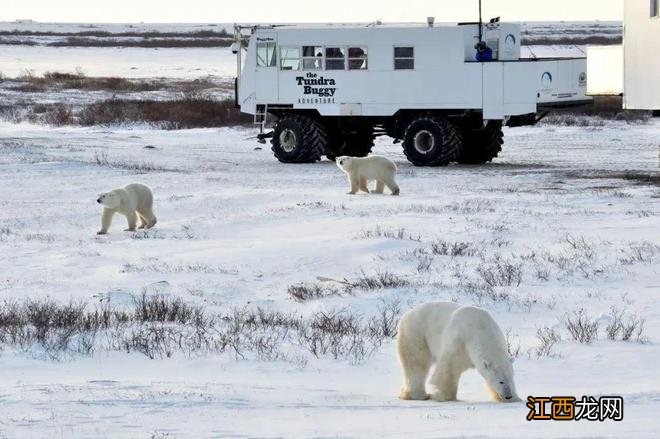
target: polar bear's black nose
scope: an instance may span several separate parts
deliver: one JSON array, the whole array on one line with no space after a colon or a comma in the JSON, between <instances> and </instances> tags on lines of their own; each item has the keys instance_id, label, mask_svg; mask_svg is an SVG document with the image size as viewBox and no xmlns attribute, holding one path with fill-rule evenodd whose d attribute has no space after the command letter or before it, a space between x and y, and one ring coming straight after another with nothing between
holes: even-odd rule
<instances>
[{"instance_id":1,"label":"polar bear's black nose","mask_svg":"<svg viewBox=\"0 0 660 439\"><path fill-rule=\"evenodd\" d=\"M508 396L506 397L504 398L508 400L512 399L512 396Z\"/></svg>"},{"instance_id":2,"label":"polar bear's black nose","mask_svg":"<svg viewBox=\"0 0 660 439\"><path fill-rule=\"evenodd\" d=\"M99 203L101 203L101 199L99 199L101 198L97 199L97 203L101 204Z\"/></svg>"}]
</instances>

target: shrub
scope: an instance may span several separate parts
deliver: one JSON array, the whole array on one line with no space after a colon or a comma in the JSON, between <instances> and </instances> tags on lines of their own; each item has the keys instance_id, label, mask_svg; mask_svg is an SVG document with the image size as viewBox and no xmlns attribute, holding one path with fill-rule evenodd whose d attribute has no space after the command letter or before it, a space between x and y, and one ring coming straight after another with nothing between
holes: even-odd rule
<instances>
[{"instance_id":1,"label":"shrub","mask_svg":"<svg viewBox=\"0 0 660 439\"><path fill-rule=\"evenodd\" d=\"M521 285L523 272L521 263L515 263L511 261L503 259L498 255L490 262L481 264L476 268L477 273L487 285L491 287L504 286L517 286Z\"/></svg>"},{"instance_id":2,"label":"shrub","mask_svg":"<svg viewBox=\"0 0 660 439\"><path fill-rule=\"evenodd\" d=\"M290 285L287 289L287 294L296 301L301 302L335 296L339 296L345 293L350 293L350 287L347 286L341 289L331 285L315 284L306 284L302 283L297 285Z\"/></svg>"},{"instance_id":3,"label":"shrub","mask_svg":"<svg viewBox=\"0 0 660 439\"><path fill-rule=\"evenodd\" d=\"M633 314L626 319L624 318L625 314L625 310L619 310L615 307L610 308L610 319L608 324L605 329L607 338L614 341L615 340L630 341L634 338L637 342L642 342L646 341L646 337L643 335L645 320L636 314Z\"/></svg>"},{"instance_id":4,"label":"shrub","mask_svg":"<svg viewBox=\"0 0 660 439\"><path fill-rule=\"evenodd\" d=\"M554 329L546 326L537 329L536 338L537 336L538 343L537 347L533 349L537 358L544 357L549 357L554 356L553 351L554 346L561 340L559 333Z\"/></svg>"},{"instance_id":5,"label":"shrub","mask_svg":"<svg viewBox=\"0 0 660 439\"><path fill-rule=\"evenodd\" d=\"M582 343L589 344L597 339L599 326L598 322L588 316L583 308L580 309L564 316L564 323L573 340Z\"/></svg>"}]
</instances>

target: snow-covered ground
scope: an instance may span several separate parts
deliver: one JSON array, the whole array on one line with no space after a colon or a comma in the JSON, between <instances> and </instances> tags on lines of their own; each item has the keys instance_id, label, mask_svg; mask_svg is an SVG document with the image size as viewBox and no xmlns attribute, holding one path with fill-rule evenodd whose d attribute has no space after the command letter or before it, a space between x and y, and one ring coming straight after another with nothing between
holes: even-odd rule
<instances>
[{"instance_id":1,"label":"snow-covered ground","mask_svg":"<svg viewBox=\"0 0 660 439\"><path fill-rule=\"evenodd\" d=\"M402 196L372 195L348 196L346 178L328 161L307 165L287 165L276 162L266 145L257 150L252 131L241 129L166 131L137 128L54 128L0 123L0 301L48 296L62 302L72 298L121 304L130 295L160 284L159 291L218 312L242 305L306 313L345 308L369 316L382 301L399 301L402 311L428 300L451 300L480 305L490 310L521 351L514 364L520 396L621 395L625 400L624 422L527 422L525 403L504 405L488 402L480 377L474 371L462 377L458 403L406 402L397 399L400 376L391 341L359 365L303 352L304 361L262 361L225 354L150 360L139 354L95 352L94 356L46 360L37 350L0 352L0 437L464 437L658 437L660 400L659 353L660 311L658 147L660 124L657 120L645 125L610 124L604 127L544 127L506 129L503 154L492 165L415 168L406 161L399 146L382 139L375 150L397 161ZM123 232L124 222L117 216L109 235L97 237L100 215L96 194L137 180L153 187L159 224L147 234ZM315 281L317 276L354 279L362 272L387 271L408 280L411 286L371 291L298 303L287 296L288 285ZM604 328L612 305L644 318L646 343L605 340ZM560 318L581 307L600 322L599 340L589 345L572 342ZM493 269L499 259L520 268L520 283L495 287L493 296L477 294L484 270ZM536 357L536 329L545 326L553 327L563 335L552 356ZM439 240L468 243L477 252L471 256L436 256L428 249ZM381 236L401 230L405 239Z\"/></svg>"},{"instance_id":2,"label":"snow-covered ground","mask_svg":"<svg viewBox=\"0 0 660 439\"><path fill-rule=\"evenodd\" d=\"M140 48L99 48L69 47L61 48L37 46L3 46L0 52L0 72L6 77L15 78L28 71L36 75L41 75L46 72L75 72L80 69L87 76L107 77L112 76L127 78L146 78L163 77L175 79L186 79L210 76L227 78L236 76L236 58L228 48L172 48L162 49Z\"/></svg>"}]
</instances>

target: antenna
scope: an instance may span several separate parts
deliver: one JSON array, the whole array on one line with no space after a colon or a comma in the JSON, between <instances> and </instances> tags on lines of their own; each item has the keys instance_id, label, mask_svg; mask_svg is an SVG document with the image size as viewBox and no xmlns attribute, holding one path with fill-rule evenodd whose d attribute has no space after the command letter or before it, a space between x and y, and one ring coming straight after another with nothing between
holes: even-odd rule
<instances>
[{"instance_id":1,"label":"antenna","mask_svg":"<svg viewBox=\"0 0 660 439\"><path fill-rule=\"evenodd\" d=\"M482 28L482 0L479 0L479 42L481 43L483 39Z\"/></svg>"}]
</instances>

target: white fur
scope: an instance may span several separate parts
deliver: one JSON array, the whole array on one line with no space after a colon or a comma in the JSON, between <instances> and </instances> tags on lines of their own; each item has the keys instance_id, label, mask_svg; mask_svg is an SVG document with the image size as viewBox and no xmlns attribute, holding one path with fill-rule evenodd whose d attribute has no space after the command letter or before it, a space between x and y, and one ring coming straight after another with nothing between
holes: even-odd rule
<instances>
[{"instance_id":1,"label":"white fur","mask_svg":"<svg viewBox=\"0 0 660 439\"><path fill-rule=\"evenodd\" d=\"M487 389L493 399L502 402L520 401L516 393L512 364L508 354L506 340L501 330L490 314L483 309L446 302L433 302L420 305L404 314L399 324L397 338L397 352L403 375L403 384L400 399L424 400L430 397L437 401L445 401L456 400L458 383L462 373L469 368L476 368L485 380ZM431 395L426 392L427 377L433 363L435 368L429 379Z\"/></svg>"},{"instance_id":2,"label":"white fur","mask_svg":"<svg viewBox=\"0 0 660 439\"><path fill-rule=\"evenodd\" d=\"M376 188L373 193L382 193L386 185L393 195L399 195L400 190L395 181L395 175L397 171L397 167L393 161L385 157L377 155L372 155L364 158L344 156L336 158L337 166L347 174L350 185L350 190L349 194L356 194L359 190L369 193L368 184L369 180L376 180Z\"/></svg>"},{"instance_id":3,"label":"white fur","mask_svg":"<svg viewBox=\"0 0 660 439\"><path fill-rule=\"evenodd\" d=\"M151 189L145 185L136 183L99 195L97 202L104 206L102 217L102 224L101 229L97 234L106 234L111 224L113 215L116 213L126 216L128 224L128 231L132 231L136 230L138 218L140 219L140 228L151 228L156 224L157 220L153 212L153 195Z\"/></svg>"}]
</instances>

